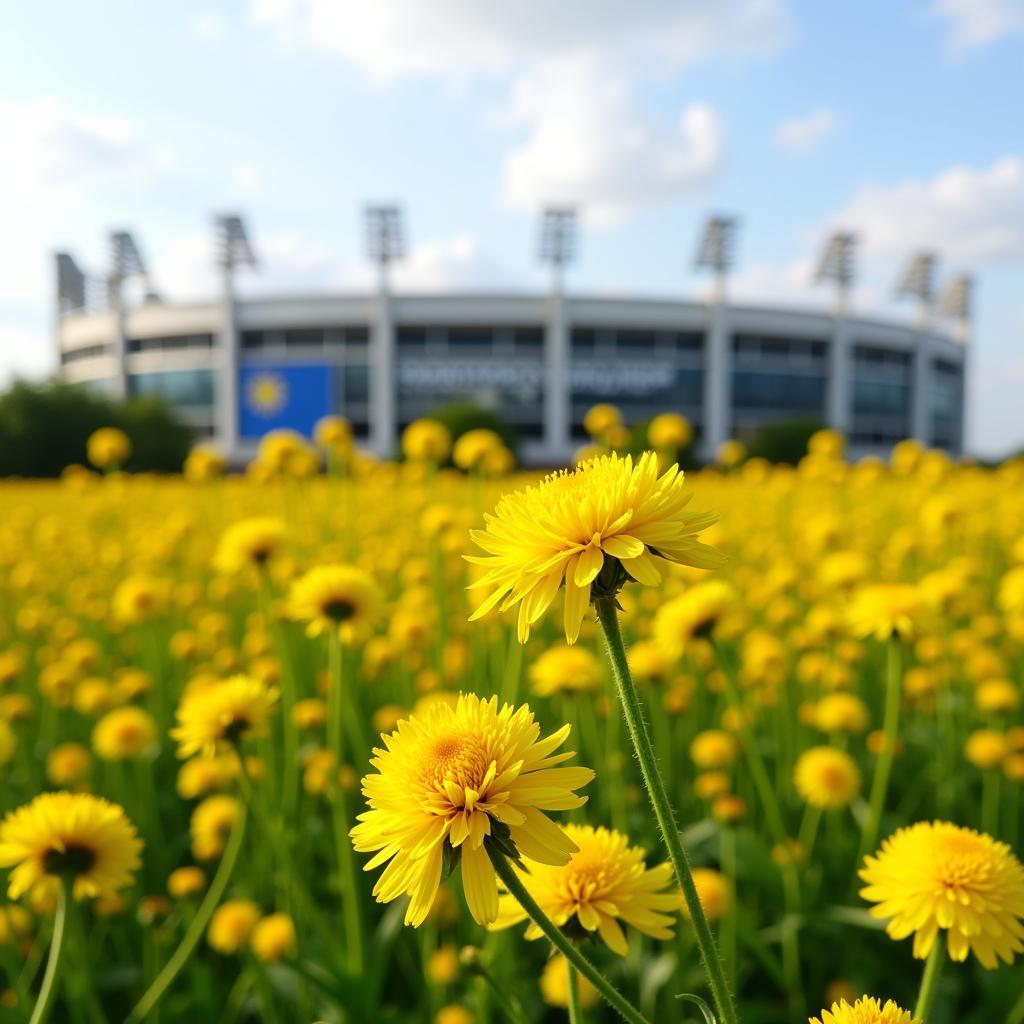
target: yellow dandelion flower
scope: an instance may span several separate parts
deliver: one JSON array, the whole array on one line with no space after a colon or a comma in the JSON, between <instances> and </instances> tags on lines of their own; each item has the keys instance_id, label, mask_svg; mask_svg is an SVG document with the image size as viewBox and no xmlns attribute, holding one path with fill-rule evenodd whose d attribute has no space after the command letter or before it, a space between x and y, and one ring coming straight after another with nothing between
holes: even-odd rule
<instances>
[{"instance_id":1,"label":"yellow dandelion flower","mask_svg":"<svg viewBox=\"0 0 1024 1024\"><path fill-rule=\"evenodd\" d=\"M261 916L261 911L257 903L247 900L229 900L218 907L211 917L207 932L207 941L214 950L223 955L232 955L238 952L249 940Z\"/></svg>"},{"instance_id":2,"label":"yellow dandelion flower","mask_svg":"<svg viewBox=\"0 0 1024 1024\"><path fill-rule=\"evenodd\" d=\"M941 929L946 931L949 957L963 962L971 951L986 969L994 969L1001 958L1008 963L1024 948L1024 868L1007 846L988 835L940 821L919 823L899 831L885 841L876 856L867 856L860 876L867 884L860 895L874 905L869 912L876 918L888 919L887 934L898 940L914 935L913 954L917 959L927 958Z\"/></svg>"},{"instance_id":3,"label":"yellow dandelion flower","mask_svg":"<svg viewBox=\"0 0 1024 1024\"><path fill-rule=\"evenodd\" d=\"M679 451L687 447L693 439L693 429L688 419L680 414L669 412L654 417L650 422L647 429L648 442L655 449L661 451Z\"/></svg>"},{"instance_id":4,"label":"yellow dandelion flower","mask_svg":"<svg viewBox=\"0 0 1024 1024\"><path fill-rule=\"evenodd\" d=\"M562 954L554 954L546 962L539 981L542 999L547 1005L567 1010L569 1003L568 974L568 963ZM585 978L581 976L577 978L581 1010L596 1006L600 997L593 985Z\"/></svg>"},{"instance_id":5,"label":"yellow dandelion flower","mask_svg":"<svg viewBox=\"0 0 1024 1024\"><path fill-rule=\"evenodd\" d=\"M706 867L697 867L692 870L692 876L701 906L708 920L713 922L719 920L727 914L732 906L733 898L732 888L726 876L714 868ZM678 902L684 915L688 920L690 916L688 906L680 895Z\"/></svg>"},{"instance_id":6,"label":"yellow dandelion flower","mask_svg":"<svg viewBox=\"0 0 1024 1024\"><path fill-rule=\"evenodd\" d=\"M493 515L486 516L486 529L471 532L472 539L487 555L464 557L488 571L470 587L493 589L470 618L476 620L498 606L504 611L519 604L518 635L521 643L528 639L531 626L539 620L564 584L564 626L568 643L575 643L587 608L593 598L615 594L628 579L654 586L662 579L654 556L685 565L711 569L724 563L721 553L697 541L697 534L717 520L715 513L688 513L684 510L692 495L683 490L683 473L675 465L659 476L657 454L648 452L634 464L632 457L600 456L571 470L549 475L540 484L502 496Z\"/></svg>"},{"instance_id":7,"label":"yellow dandelion flower","mask_svg":"<svg viewBox=\"0 0 1024 1024\"><path fill-rule=\"evenodd\" d=\"M673 889L673 872L668 862L649 869L644 864L645 850L629 845L628 837L614 830L569 824L566 833L578 849L564 865L537 864L529 858L524 859L525 872L516 869L526 888L551 920L577 938L596 933L615 952L624 957L629 950L621 922L657 939L671 939L673 915L678 908L678 895ZM513 897L504 894L499 901L499 916L491 927L498 930L525 921L528 915ZM525 933L528 939L540 938L543 933L531 922Z\"/></svg>"},{"instance_id":8,"label":"yellow dandelion flower","mask_svg":"<svg viewBox=\"0 0 1024 1024\"><path fill-rule=\"evenodd\" d=\"M497 879L483 843L489 835L514 845L520 854L542 863L565 864L577 847L543 811L575 809L587 800L573 791L591 782L595 772L584 767L555 767L573 756L572 752L552 753L568 738L569 725L544 739L529 707L499 706L496 696L488 700L463 694L454 706L441 700L401 722L370 761L377 771L363 779L363 792L369 806L351 832L356 851L376 853L364 868L370 870L390 861L373 890L378 902L388 902L406 893L412 897L404 920L416 927L426 918L440 883L443 864L458 861L469 908L477 923L488 924L498 915Z\"/></svg>"},{"instance_id":9,"label":"yellow dandelion flower","mask_svg":"<svg viewBox=\"0 0 1024 1024\"><path fill-rule=\"evenodd\" d=\"M731 586L723 580L713 579L693 585L677 597L662 604L655 614L653 633L655 641L674 658L679 658L694 638L710 636L718 624L736 603L736 595Z\"/></svg>"},{"instance_id":10,"label":"yellow dandelion flower","mask_svg":"<svg viewBox=\"0 0 1024 1024\"><path fill-rule=\"evenodd\" d=\"M144 756L153 749L157 734L156 722L148 712L136 706L128 705L109 712L93 727L92 745L98 756L106 761L134 760Z\"/></svg>"},{"instance_id":11,"label":"yellow dandelion flower","mask_svg":"<svg viewBox=\"0 0 1024 1024\"><path fill-rule=\"evenodd\" d=\"M344 642L351 643L366 633L377 615L381 601L380 589L369 574L353 566L335 564L315 567L292 584L288 600L291 618L308 622L307 633L312 637L335 629Z\"/></svg>"},{"instance_id":12,"label":"yellow dandelion flower","mask_svg":"<svg viewBox=\"0 0 1024 1024\"><path fill-rule=\"evenodd\" d=\"M132 444L127 435L117 427L103 427L90 434L86 446L88 460L99 469L117 468L125 463L132 454Z\"/></svg>"},{"instance_id":13,"label":"yellow dandelion flower","mask_svg":"<svg viewBox=\"0 0 1024 1024\"><path fill-rule=\"evenodd\" d=\"M859 794L861 782L860 771L852 758L842 750L826 746L817 746L804 751L797 760L794 770L794 783L801 798L813 807L835 810L845 807Z\"/></svg>"},{"instance_id":14,"label":"yellow dandelion flower","mask_svg":"<svg viewBox=\"0 0 1024 1024\"><path fill-rule=\"evenodd\" d=\"M112 893L132 883L133 872L139 867L142 843L121 807L89 794L43 793L28 804L8 813L0 825L0 867L12 867L8 890L10 898L16 899L42 880L66 877L72 881L75 899L91 898Z\"/></svg>"},{"instance_id":15,"label":"yellow dandelion flower","mask_svg":"<svg viewBox=\"0 0 1024 1024\"><path fill-rule=\"evenodd\" d=\"M234 523L226 529L221 537L214 561L215 568L226 574L235 573L248 566L263 567L283 548L286 534L284 522L271 517L254 517Z\"/></svg>"},{"instance_id":16,"label":"yellow dandelion flower","mask_svg":"<svg viewBox=\"0 0 1024 1024\"><path fill-rule=\"evenodd\" d=\"M848 613L848 622L851 630L856 636L863 637L871 636L883 641L895 637L903 641L911 639L916 629L923 606L922 596L918 587L908 584L876 584L861 587L854 594Z\"/></svg>"},{"instance_id":17,"label":"yellow dandelion flower","mask_svg":"<svg viewBox=\"0 0 1024 1024\"><path fill-rule=\"evenodd\" d=\"M212 859L221 854L242 812L242 806L239 800L229 795L218 794L207 798L197 805L190 819L190 833L193 853L196 859L204 861Z\"/></svg>"},{"instance_id":18,"label":"yellow dandelion flower","mask_svg":"<svg viewBox=\"0 0 1024 1024\"><path fill-rule=\"evenodd\" d=\"M871 997L863 997L851 1005L844 999L832 1005L831 1010L823 1010L820 1018L810 1018L810 1024L922 1024L916 1018L912 1018L910 1012L902 1009L890 999L884 1005L878 1000Z\"/></svg>"},{"instance_id":19,"label":"yellow dandelion flower","mask_svg":"<svg viewBox=\"0 0 1024 1024\"><path fill-rule=\"evenodd\" d=\"M247 676L235 676L195 692L186 695L177 709L178 726L170 730L170 735L178 744L178 756L184 760L194 754L213 756L219 749L244 739L256 738L266 735L268 718L278 698L277 690Z\"/></svg>"},{"instance_id":20,"label":"yellow dandelion flower","mask_svg":"<svg viewBox=\"0 0 1024 1024\"><path fill-rule=\"evenodd\" d=\"M296 933L292 918L287 913L277 912L266 916L259 920L253 929L250 940L250 945L257 959L265 963L274 963L295 953L296 947Z\"/></svg>"},{"instance_id":21,"label":"yellow dandelion flower","mask_svg":"<svg viewBox=\"0 0 1024 1024\"><path fill-rule=\"evenodd\" d=\"M448 428L436 420L421 419L409 424L402 433L401 444L403 453L409 460L437 463L444 461L451 450L452 442Z\"/></svg>"},{"instance_id":22,"label":"yellow dandelion flower","mask_svg":"<svg viewBox=\"0 0 1024 1024\"><path fill-rule=\"evenodd\" d=\"M168 892L174 899L186 899L203 892L206 886L206 876L204 871L198 866L187 865L173 870L168 878L167 885Z\"/></svg>"},{"instance_id":23,"label":"yellow dandelion flower","mask_svg":"<svg viewBox=\"0 0 1024 1024\"><path fill-rule=\"evenodd\" d=\"M532 692L539 696L550 696L556 693L579 693L590 692L600 688L603 677L601 661L589 650L582 647L556 644L543 653L528 670Z\"/></svg>"}]
</instances>

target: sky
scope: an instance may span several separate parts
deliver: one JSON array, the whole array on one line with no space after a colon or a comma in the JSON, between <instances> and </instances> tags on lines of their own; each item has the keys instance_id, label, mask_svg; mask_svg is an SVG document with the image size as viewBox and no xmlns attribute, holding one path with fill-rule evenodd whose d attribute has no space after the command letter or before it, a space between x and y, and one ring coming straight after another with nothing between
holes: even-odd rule
<instances>
[{"instance_id":1,"label":"sky","mask_svg":"<svg viewBox=\"0 0 1024 1024\"><path fill-rule=\"evenodd\" d=\"M110 229L132 229L162 295L177 300L214 294L212 218L223 211L243 213L261 264L240 285L251 295L366 289L374 278L363 256L362 207L367 202L397 202L404 210L409 252L394 279L399 290L537 289L546 281L537 257L538 212L546 203L575 203L582 215L579 257L567 275L569 291L694 298L708 287L692 260L705 217L726 212L740 221L730 294L743 301L825 307L831 296L810 279L829 231L854 230L860 239L854 312L911 320L913 309L892 294L903 264L922 247L938 252L940 284L965 271L976 278L968 408L968 449L983 455L1003 455L1024 443L1024 124L1017 100L1024 92L1024 0L516 0L176 0L97 0L90 4L36 0L5 5L0 52L0 382L54 371L52 252L65 249L93 273L103 272Z\"/></svg>"}]
</instances>

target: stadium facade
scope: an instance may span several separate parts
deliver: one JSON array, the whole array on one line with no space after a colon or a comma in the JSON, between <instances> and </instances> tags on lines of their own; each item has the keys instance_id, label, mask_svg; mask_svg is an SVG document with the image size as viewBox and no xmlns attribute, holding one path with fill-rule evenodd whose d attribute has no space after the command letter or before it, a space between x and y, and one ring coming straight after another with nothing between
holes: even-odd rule
<instances>
[{"instance_id":1,"label":"stadium facade","mask_svg":"<svg viewBox=\"0 0 1024 1024\"><path fill-rule=\"evenodd\" d=\"M884 451L907 436L957 454L962 450L966 359L966 297L956 330L847 316L841 300L833 313L745 305L727 301L722 283L707 303L567 295L558 282L548 294L394 294L387 284L387 265L400 251L395 243L371 250L382 266L381 286L372 293L240 299L232 285L234 267L252 257L238 218L222 218L220 299L200 304L167 304L151 294L133 306L122 300L121 282L144 269L130 235L116 233L114 266L101 308L87 301L86 279L68 255L59 255L57 337L62 377L116 395L160 395L179 411L200 437L214 442L234 460L247 458L267 431L284 426L310 435L317 420L330 412L347 416L361 445L381 455L392 454L403 426L443 404L466 400L496 411L515 428L524 461L537 464L563 463L584 440L582 417L595 402L613 402L632 423L672 409L690 418L705 455L729 438L749 439L763 424L796 416L814 417L845 433L854 455ZM721 253L709 262L723 277L726 261ZM930 283L914 292L927 299ZM842 266L832 276L844 285Z\"/></svg>"}]
</instances>

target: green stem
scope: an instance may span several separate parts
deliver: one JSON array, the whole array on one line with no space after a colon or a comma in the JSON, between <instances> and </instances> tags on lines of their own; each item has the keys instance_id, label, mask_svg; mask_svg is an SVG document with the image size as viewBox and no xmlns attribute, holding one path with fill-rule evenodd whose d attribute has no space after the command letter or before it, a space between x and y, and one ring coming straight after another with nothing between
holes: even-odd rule
<instances>
[{"instance_id":1,"label":"green stem","mask_svg":"<svg viewBox=\"0 0 1024 1024\"><path fill-rule=\"evenodd\" d=\"M491 842L487 841L485 845L489 857L498 877L511 896L521 905L533 922L574 968L591 982L604 999L630 1024L648 1024L646 1018L629 1002L615 990L613 986L545 914L530 894L508 860Z\"/></svg>"},{"instance_id":2,"label":"green stem","mask_svg":"<svg viewBox=\"0 0 1024 1024\"><path fill-rule=\"evenodd\" d=\"M884 808L895 752L899 721L901 689L901 661L899 644L894 640L889 640L887 645L886 666L886 688L883 727L883 747L878 757L869 798L869 811L862 837L857 863L861 862L865 855L874 851L878 843L881 817Z\"/></svg>"},{"instance_id":3,"label":"green stem","mask_svg":"<svg viewBox=\"0 0 1024 1024\"><path fill-rule=\"evenodd\" d=\"M723 1024L737 1024L738 1017L729 992L723 968L695 886L664 783L658 768L637 692L632 680L620 631L614 597L601 597L595 602L621 704L649 797L692 922L717 1012Z\"/></svg>"},{"instance_id":4,"label":"green stem","mask_svg":"<svg viewBox=\"0 0 1024 1024\"><path fill-rule=\"evenodd\" d=\"M230 879L241 849L246 829L247 815L243 804L217 871L206 894L179 945L160 973L129 1014L125 1024L132 1024L145 1020L187 961L202 935L210 918L220 901Z\"/></svg>"},{"instance_id":5,"label":"green stem","mask_svg":"<svg viewBox=\"0 0 1024 1024\"><path fill-rule=\"evenodd\" d=\"M339 882L342 889L342 912L345 930L347 964L352 974L357 977L363 973L363 922L357 868L349 834L351 825L347 797L338 780L338 775L342 767L344 750L342 718L344 701L341 639L336 630L332 630L329 640L328 743L334 758L334 777L332 791L332 815L339 870Z\"/></svg>"},{"instance_id":6,"label":"green stem","mask_svg":"<svg viewBox=\"0 0 1024 1024\"><path fill-rule=\"evenodd\" d=\"M69 880L62 879L58 892L53 931L51 938L49 954L42 985L29 1024L43 1024L48 1019L57 988L57 984L63 959L68 911L68 905L71 897Z\"/></svg>"},{"instance_id":7,"label":"green stem","mask_svg":"<svg viewBox=\"0 0 1024 1024\"><path fill-rule=\"evenodd\" d=\"M583 1019L580 1001L579 980L577 972L570 962L566 960L568 1007L568 1016L569 1024L582 1024Z\"/></svg>"},{"instance_id":8,"label":"green stem","mask_svg":"<svg viewBox=\"0 0 1024 1024\"><path fill-rule=\"evenodd\" d=\"M913 1016L915 1020L926 1024L936 996L939 977L944 959L944 945L941 940L941 936L937 936L927 960L922 977L919 993Z\"/></svg>"}]
</instances>

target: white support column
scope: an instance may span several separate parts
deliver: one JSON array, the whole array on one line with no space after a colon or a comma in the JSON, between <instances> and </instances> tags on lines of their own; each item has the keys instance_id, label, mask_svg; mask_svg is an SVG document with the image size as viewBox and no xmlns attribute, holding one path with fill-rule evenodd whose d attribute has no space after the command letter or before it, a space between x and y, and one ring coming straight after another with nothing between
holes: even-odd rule
<instances>
[{"instance_id":1,"label":"white support column","mask_svg":"<svg viewBox=\"0 0 1024 1024\"><path fill-rule=\"evenodd\" d=\"M218 372L216 384L217 406L216 433L218 442L227 458L232 459L238 456L240 443L239 420L239 379L240 365L236 302L233 287L233 268L228 262L223 268L223 288L221 308L220 329L217 337L218 361Z\"/></svg>"},{"instance_id":2,"label":"white support column","mask_svg":"<svg viewBox=\"0 0 1024 1024\"><path fill-rule=\"evenodd\" d=\"M727 307L723 290L720 285L710 305L704 352L703 410L702 408L704 457L708 460L713 460L720 445L730 438L732 429L732 392L731 383L732 361L732 342Z\"/></svg>"},{"instance_id":3,"label":"white support column","mask_svg":"<svg viewBox=\"0 0 1024 1024\"><path fill-rule=\"evenodd\" d=\"M917 337L913 358L911 436L924 444L930 443L929 404L929 396L931 380L931 348L928 337L922 334Z\"/></svg>"},{"instance_id":4,"label":"white support column","mask_svg":"<svg viewBox=\"0 0 1024 1024\"><path fill-rule=\"evenodd\" d=\"M564 294L556 283L547 299L544 345L544 397L543 402L544 446L546 457L553 462L563 459L570 450L571 444L569 415L570 399L569 341Z\"/></svg>"},{"instance_id":5,"label":"white support column","mask_svg":"<svg viewBox=\"0 0 1024 1024\"><path fill-rule=\"evenodd\" d=\"M371 327L370 350L370 413L370 445L373 451L382 457L394 456L397 440L395 336L391 295L387 278L387 265L382 263L374 321Z\"/></svg>"},{"instance_id":6,"label":"white support column","mask_svg":"<svg viewBox=\"0 0 1024 1024\"><path fill-rule=\"evenodd\" d=\"M126 312L122 292L122 280L115 277L109 281L108 297L113 317L113 326L112 349L115 365L115 372L112 384L112 397L118 400L123 400L129 397L128 369L127 364L127 335Z\"/></svg>"},{"instance_id":7,"label":"white support column","mask_svg":"<svg viewBox=\"0 0 1024 1024\"><path fill-rule=\"evenodd\" d=\"M827 423L829 427L846 435L852 429L852 348L847 319L838 311L834 321L828 365L829 369L827 397Z\"/></svg>"}]
</instances>

